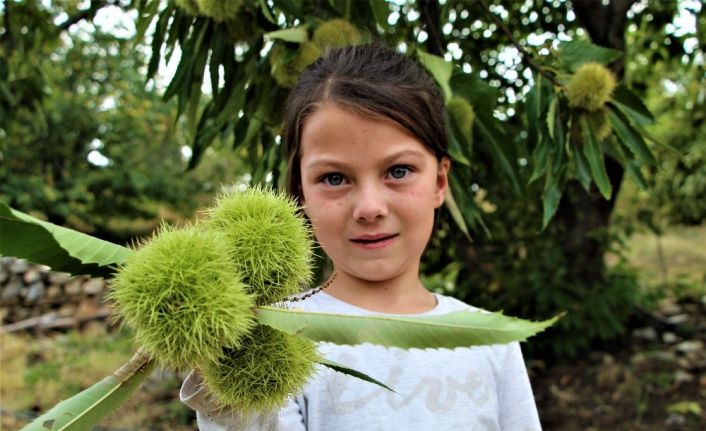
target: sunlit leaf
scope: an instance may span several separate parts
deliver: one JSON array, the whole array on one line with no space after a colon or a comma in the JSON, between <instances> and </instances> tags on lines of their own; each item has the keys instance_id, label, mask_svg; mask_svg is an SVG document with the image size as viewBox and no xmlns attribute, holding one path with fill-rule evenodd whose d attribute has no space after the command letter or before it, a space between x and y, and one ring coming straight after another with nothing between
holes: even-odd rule
<instances>
[{"instance_id":1,"label":"sunlit leaf","mask_svg":"<svg viewBox=\"0 0 706 431\"><path fill-rule=\"evenodd\" d=\"M104 417L119 408L151 373L156 363L145 355L138 351L129 362L109 376L94 385L74 396L61 402L23 428L22 431L89 431Z\"/></svg>"},{"instance_id":2,"label":"sunlit leaf","mask_svg":"<svg viewBox=\"0 0 706 431\"><path fill-rule=\"evenodd\" d=\"M418 48L417 54L421 63L426 67L437 82L441 88L444 95L445 100L450 100L452 93L450 86L450 81L453 69L453 64L444 60L443 58L426 52Z\"/></svg>"},{"instance_id":3,"label":"sunlit leaf","mask_svg":"<svg viewBox=\"0 0 706 431\"><path fill-rule=\"evenodd\" d=\"M123 262L132 251L128 248L99 239L83 233L49 223L13 209L0 201L0 230L2 238L0 242L0 254L6 256L12 256L48 266L55 271L65 272L75 275L85 274L100 277L110 275L114 270L116 264Z\"/></svg>"},{"instance_id":4,"label":"sunlit leaf","mask_svg":"<svg viewBox=\"0 0 706 431\"><path fill-rule=\"evenodd\" d=\"M282 40L287 42L302 43L307 41L308 39L307 29L306 26L302 26L298 27L279 30L264 34L267 39L277 39Z\"/></svg>"},{"instance_id":5,"label":"sunlit leaf","mask_svg":"<svg viewBox=\"0 0 706 431\"><path fill-rule=\"evenodd\" d=\"M507 343L515 341L522 341L552 325L557 318L539 322L529 321L510 317L500 314L466 310L442 315L409 317L402 315L360 316L288 310L270 307L260 307L256 310L259 322L288 333L297 334L318 342L329 342L341 345L352 345L368 343L390 347L409 348L450 348Z\"/></svg>"}]
</instances>

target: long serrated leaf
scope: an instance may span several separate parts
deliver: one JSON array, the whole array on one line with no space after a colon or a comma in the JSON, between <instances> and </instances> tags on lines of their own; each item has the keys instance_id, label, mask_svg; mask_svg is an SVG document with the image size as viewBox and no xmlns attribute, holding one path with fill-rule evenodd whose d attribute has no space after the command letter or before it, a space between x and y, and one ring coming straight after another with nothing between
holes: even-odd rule
<instances>
[{"instance_id":1,"label":"long serrated leaf","mask_svg":"<svg viewBox=\"0 0 706 431\"><path fill-rule=\"evenodd\" d=\"M475 231L481 230L490 238L492 236L483 219L481 210L475 202L470 188L471 180L470 170L460 167L451 170L448 177L449 181L449 187L452 193L453 199L457 206L467 227L469 227Z\"/></svg>"},{"instance_id":2,"label":"long serrated leaf","mask_svg":"<svg viewBox=\"0 0 706 431\"><path fill-rule=\"evenodd\" d=\"M641 190L649 190L649 185L646 180L640 169L639 165L636 161L632 160L626 163L625 166L627 173L633 178L635 182Z\"/></svg>"},{"instance_id":3,"label":"long serrated leaf","mask_svg":"<svg viewBox=\"0 0 706 431\"><path fill-rule=\"evenodd\" d=\"M611 98L612 102L616 105L629 117L638 124L642 126L654 123L654 118L652 114L639 97L629 89L623 85L619 85L614 91Z\"/></svg>"},{"instance_id":4,"label":"long serrated leaf","mask_svg":"<svg viewBox=\"0 0 706 431\"><path fill-rule=\"evenodd\" d=\"M383 388L396 393L393 389L381 382L361 372L344 366L334 361L330 360L326 358L320 358L316 362L333 370L362 380L371 383L375 384Z\"/></svg>"},{"instance_id":5,"label":"long serrated leaf","mask_svg":"<svg viewBox=\"0 0 706 431\"><path fill-rule=\"evenodd\" d=\"M541 82L543 78L538 73L535 83L527 94L525 109L527 120L528 144L536 150L537 146L541 140L541 129L539 126L542 100Z\"/></svg>"},{"instance_id":6,"label":"long serrated leaf","mask_svg":"<svg viewBox=\"0 0 706 431\"><path fill-rule=\"evenodd\" d=\"M84 274L101 277L109 275L113 272L113 266L124 261L133 252L128 248L102 240L89 235L43 221L11 208L4 203L0 201L0 255L11 256L26 259L32 262L49 266L55 271L67 272L74 275Z\"/></svg>"},{"instance_id":7,"label":"long serrated leaf","mask_svg":"<svg viewBox=\"0 0 706 431\"><path fill-rule=\"evenodd\" d=\"M440 86L444 95L445 100L449 100L451 98L452 94L450 86L450 81L453 70L453 66L452 63L446 61L441 57L428 53L420 49L417 49L417 54L421 63L425 66Z\"/></svg>"},{"instance_id":8,"label":"long serrated leaf","mask_svg":"<svg viewBox=\"0 0 706 431\"><path fill-rule=\"evenodd\" d=\"M587 191L589 191L592 180L589 166L587 161L584 155L581 151L578 144L575 139L570 139L570 145L574 162L576 175L579 182L583 187Z\"/></svg>"},{"instance_id":9,"label":"long serrated leaf","mask_svg":"<svg viewBox=\"0 0 706 431\"><path fill-rule=\"evenodd\" d=\"M559 188L557 180L555 176L547 173L548 182L542 195L543 209L543 214L542 231L546 228L555 214L559 204L562 194Z\"/></svg>"},{"instance_id":10,"label":"long serrated leaf","mask_svg":"<svg viewBox=\"0 0 706 431\"><path fill-rule=\"evenodd\" d=\"M61 402L23 428L22 431L89 431L105 416L118 409L150 374L154 368L155 362L142 353L138 351L129 362L109 376L85 390L70 398Z\"/></svg>"},{"instance_id":11,"label":"long serrated leaf","mask_svg":"<svg viewBox=\"0 0 706 431\"><path fill-rule=\"evenodd\" d=\"M147 79L151 79L157 71L161 58L161 50L168 24L172 15L174 10L168 5L159 15L153 36L152 37L151 48L152 54L148 66L146 75ZM156 4L160 2L155 2ZM152 18L150 18L151 23Z\"/></svg>"},{"instance_id":12,"label":"long serrated leaf","mask_svg":"<svg viewBox=\"0 0 706 431\"><path fill-rule=\"evenodd\" d=\"M470 242L472 239L469 232L468 227L458 206L451 190L451 187L447 187L446 192L445 200L445 204L454 221Z\"/></svg>"},{"instance_id":13,"label":"long serrated leaf","mask_svg":"<svg viewBox=\"0 0 706 431\"><path fill-rule=\"evenodd\" d=\"M528 182L531 184L542 176L546 171L548 167L548 162L549 156L553 149L552 145L550 145L550 141L547 137L543 137L535 147L532 153L532 160L533 170L530 178Z\"/></svg>"},{"instance_id":14,"label":"long serrated leaf","mask_svg":"<svg viewBox=\"0 0 706 431\"><path fill-rule=\"evenodd\" d=\"M517 194L521 194L522 192L517 172L514 166L508 158L503 147L498 139L498 135L492 132L497 131L491 128L494 120L492 116L485 113L479 112L476 117L475 123L479 132L483 139L482 142L486 144L491 153L502 169L510 180L514 190Z\"/></svg>"},{"instance_id":15,"label":"long serrated leaf","mask_svg":"<svg viewBox=\"0 0 706 431\"><path fill-rule=\"evenodd\" d=\"M599 190L605 199L610 199L612 194L612 186L608 177L605 166L604 155L602 150L593 130L586 117L581 115L580 122L583 140L583 151L588 161L591 172L594 179Z\"/></svg>"},{"instance_id":16,"label":"long serrated leaf","mask_svg":"<svg viewBox=\"0 0 706 431\"><path fill-rule=\"evenodd\" d=\"M627 118L617 109L611 106L608 111L608 119L613 129L619 138L641 162L656 165L656 159L646 144L643 138L630 124Z\"/></svg>"},{"instance_id":17,"label":"long serrated leaf","mask_svg":"<svg viewBox=\"0 0 706 431\"><path fill-rule=\"evenodd\" d=\"M510 317L501 314L467 310L432 316L392 316L388 315L368 316L348 315L289 310L271 307L257 307L256 312L259 322L284 332L295 334L320 342L329 342L341 345L351 345L370 343L388 347L411 348L452 348L482 345L500 344L524 340L552 325L557 318L539 322L528 321Z\"/></svg>"},{"instance_id":18,"label":"long serrated leaf","mask_svg":"<svg viewBox=\"0 0 706 431\"><path fill-rule=\"evenodd\" d=\"M564 42L560 45L556 56L560 66L570 71L575 71L581 65L590 62L597 62L606 65L616 60L623 55L620 51L602 47L593 44L587 41L577 40L573 40Z\"/></svg>"}]
</instances>

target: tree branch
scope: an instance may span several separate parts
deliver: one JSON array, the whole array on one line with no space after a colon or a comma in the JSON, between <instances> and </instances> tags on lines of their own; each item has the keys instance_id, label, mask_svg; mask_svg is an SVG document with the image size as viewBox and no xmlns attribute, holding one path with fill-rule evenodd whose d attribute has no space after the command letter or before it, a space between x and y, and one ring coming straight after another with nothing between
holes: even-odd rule
<instances>
[{"instance_id":1,"label":"tree branch","mask_svg":"<svg viewBox=\"0 0 706 431\"><path fill-rule=\"evenodd\" d=\"M427 51L432 54L443 57L445 51L443 45L442 36L440 32L440 14L437 1L435 0L422 0L419 2L420 10L420 17L424 30L428 33L428 38L426 44Z\"/></svg>"},{"instance_id":2,"label":"tree branch","mask_svg":"<svg viewBox=\"0 0 706 431\"><path fill-rule=\"evenodd\" d=\"M554 86L560 86L560 85L553 75L545 70L536 62L532 56L520 43L500 18L494 14L483 0L473 0L484 9L485 13L493 19L498 27L502 30L521 54L522 60L531 68L549 80Z\"/></svg>"}]
</instances>

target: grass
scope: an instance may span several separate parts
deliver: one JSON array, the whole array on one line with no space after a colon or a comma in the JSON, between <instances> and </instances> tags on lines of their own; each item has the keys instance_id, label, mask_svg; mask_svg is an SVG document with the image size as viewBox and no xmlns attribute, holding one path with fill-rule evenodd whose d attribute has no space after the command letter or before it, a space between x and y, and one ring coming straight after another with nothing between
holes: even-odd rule
<instances>
[{"instance_id":1,"label":"grass","mask_svg":"<svg viewBox=\"0 0 706 431\"><path fill-rule=\"evenodd\" d=\"M661 237L651 233L636 233L628 239L626 256L630 264L639 270L640 284L648 289L652 289L667 286L676 297L692 296L699 297L706 295L706 224L699 226L672 226L666 229Z\"/></svg>"},{"instance_id":2,"label":"grass","mask_svg":"<svg viewBox=\"0 0 706 431\"><path fill-rule=\"evenodd\" d=\"M92 385L111 373L130 358L134 349L131 345L130 334L123 332L107 334L99 329L81 332L75 331L55 337L34 337L27 335L0 334L0 429L17 429L27 423L30 418L46 411L60 401L69 397ZM101 425L106 427L136 429L193 429L193 415L189 408L178 401L178 389L183 376L157 371L120 409L102 421Z\"/></svg>"}]
</instances>

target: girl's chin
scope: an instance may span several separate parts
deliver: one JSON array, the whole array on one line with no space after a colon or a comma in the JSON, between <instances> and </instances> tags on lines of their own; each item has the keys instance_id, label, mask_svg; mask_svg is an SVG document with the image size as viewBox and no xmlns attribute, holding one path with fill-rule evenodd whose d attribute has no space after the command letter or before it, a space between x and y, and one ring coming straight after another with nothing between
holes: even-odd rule
<instances>
[{"instance_id":1,"label":"girl's chin","mask_svg":"<svg viewBox=\"0 0 706 431\"><path fill-rule=\"evenodd\" d=\"M371 283L381 283L392 280L400 276L399 272L392 269L386 268L376 268L367 270L358 268L356 271L352 271L348 274L352 277L361 281Z\"/></svg>"}]
</instances>

